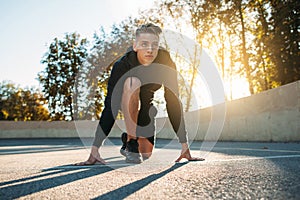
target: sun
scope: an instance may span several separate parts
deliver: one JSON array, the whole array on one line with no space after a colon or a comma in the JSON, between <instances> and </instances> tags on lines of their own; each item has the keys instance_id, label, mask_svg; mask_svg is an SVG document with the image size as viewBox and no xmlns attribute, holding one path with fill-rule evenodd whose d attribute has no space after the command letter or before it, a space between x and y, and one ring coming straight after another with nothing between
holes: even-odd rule
<instances>
[{"instance_id":1,"label":"sun","mask_svg":"<svg viewBox=\"0 0 300 200\"><path fill-rule=\"evenodd\" d=\"M247 80L246 79L239 76L234 76L231 81L228 81L224 83L225 90L226 94L228 100L232 100L242 98L248 96L250 96L249 88L249 84Z\"/></svg>"}]
</instances>

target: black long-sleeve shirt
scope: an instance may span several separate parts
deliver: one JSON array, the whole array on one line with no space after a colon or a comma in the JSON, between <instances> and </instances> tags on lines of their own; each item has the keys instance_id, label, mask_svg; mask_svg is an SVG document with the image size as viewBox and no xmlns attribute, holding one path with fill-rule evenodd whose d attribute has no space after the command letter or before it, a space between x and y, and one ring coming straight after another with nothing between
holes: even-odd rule
<instances>
[{"instance_id":1,"label":"black long-sleeve shirt","mask_svg":"<svg viewBox=\"0 0 300 200\"><path fill-rule=\"evenodd\" d=\"M167 113L173 128L179 139L180 144L187 142L187 132L186 132L182 106L179 97L177 76L176 65L172 60L169 53L166 50L160 49L156 58L152 64L148 66L144 66L139 63L136 52L132 50L128 52L117 61L113 66L110 77L108 82L107 95L105 99L105 103L95 135L93 145L99 147L108 135L113 127L117 114L121 107L123 88L125 80L129 77L135 77L139 78L141 82L140 95L140 108L137 125L137 136L141 135L147 137L152 136L155 131L154 122L151 107L153 107L152 102L154 94L163 84L164 86L164 96L166 101Z\"/></svg>"}]
</instances>

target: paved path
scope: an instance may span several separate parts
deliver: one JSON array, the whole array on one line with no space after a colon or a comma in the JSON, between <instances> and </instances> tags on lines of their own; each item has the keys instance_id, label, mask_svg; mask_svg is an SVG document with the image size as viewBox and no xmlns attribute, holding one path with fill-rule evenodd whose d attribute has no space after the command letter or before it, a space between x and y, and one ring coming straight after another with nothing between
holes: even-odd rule
<instances>
[{"instance_id":1,"label":"paved path","mask_svg":"<svg viewBox=\"0 0 300 200\"><path fill-rule=\"evenodd\" d=\"M0 200L11 199L300 199L300 144L296 143L233 143L229 142L209 143L194 142L191 146L193 156L204 156L207 161L174 164L174 161L180 153L180 147L176 141L162 140L157 141L153 157L139 165L126 164L123 157L119 154L120 140L112 139L107 141L101 150L102 156L110 163L106 166L100 165L82 167L72 166L72 163L85 160L89 152L88 147L82 144L90 144L91 140L82 141L78 139L29 139L24 140L0 140L0 196Z\"/></svg>"}]
</instances>

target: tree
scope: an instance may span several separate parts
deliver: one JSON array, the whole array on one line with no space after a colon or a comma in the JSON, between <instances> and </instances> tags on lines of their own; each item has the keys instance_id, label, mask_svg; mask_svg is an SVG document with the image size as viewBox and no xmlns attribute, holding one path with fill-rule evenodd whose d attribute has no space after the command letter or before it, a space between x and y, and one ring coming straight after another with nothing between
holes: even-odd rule
<instances>
[{"instance_id":1,"label":"tree","mask_svg":"<svg viewBox=\"0 0 300 200\"><path fill-rule=\"evenodd\" d=\"M300 14L300 2L297 0L270 0L270 8L272 17L270 19L270 26L271 38L269 46L272 50L272 58L275 63L278 73L276 77L278 81L282 84L286 84L300 79L300 56L299 52L300 48L300 20L299 22Z\"/></svg>"},{"instance_id":2,"label":"tree","mask_svg":"<svg viewBox=\"0 0 300 200\"><path fill-rule=\"evenodd\" d=\"M75 86L76 82L76 77L79 70L82 66L87 56L87 39L80 39L80 35L76 33L71 34L66 34L64 39L60 40L57 38L50 44L49 49L46 53L41 62L42 64L46 64L45 70L39 73L39 80L42 85L46 100L47 99L50 112L51 120L72 120L74 116L73 99L73 95L74 91L77 87Z\"/></svg>"},{"instance_id":3,"label":"tree","mask_svg":"<svg viewBox=\"0 0 300 200\"><path fill-rule=\"evenodd\" d=\"M299 53L300 45L300 27L299 23L300 7L300 2L296 0L285 0L281 1L275 0L205 0L201 1L195 0L165 0L159 5L165 14L170 14L175 21L186 17L187 13L189 17L186 23L192 26L196 34L195 38L201 47L208 49L212 55L216 55L215 60L220 67L224 81L230 80L230 86L232 78L237 75L247 78L250 92L252 94L298 80L300 79L300 57ZM163 10L166 6L168 8Z\"/></svg>"},{"instance_id":4,"label":"tree","mask_svg":"<svg viewBox=\"0 0 300 200\"><path fill-rule=\"evenodd\" d=\"M83 66L79 71L78 76L78 90L76 94L76 99L78 107L78 113L76 117L78 119L100 119L100 114L104 106L104 99L107 93L106 89L110 71L114 63L121 55L125 53L128 47L132 44L133 34L133 29L130 25L134 23L130 17L128 21L124 21L117 25L117 24L114 25L110 33L106 33L103 27L100 27L100 32L94 34L94 38L93 45L88 56L87 55L86 61Z\"/></svg>"},{"instance_id":5,"label":"tree","mask_svg":"<svg viewBox=\"0 0 300 200\"><path fill-rule=\"evenodd\" d=\"M46 107L45 108L46 103L45 99L41 93L33 88L29 89L24 89L17 87L12 83L6 82L2 82L0 85L0 120L28 121L39 120L49 120L49 113Z\"/></svg>"}]
</instances>

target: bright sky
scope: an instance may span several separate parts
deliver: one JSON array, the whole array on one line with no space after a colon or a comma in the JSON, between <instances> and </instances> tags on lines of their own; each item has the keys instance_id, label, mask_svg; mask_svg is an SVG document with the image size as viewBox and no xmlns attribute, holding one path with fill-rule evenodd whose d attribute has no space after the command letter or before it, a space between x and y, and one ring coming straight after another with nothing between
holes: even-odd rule
<instances>
[{"instance_id":1,"label":"bright sky","mask_svg":"<svg viewBox=\"0 0 300 200\"><path fill-rule=\"evenodd\" d=\"M104 26L107 30L115 23L117 23L129 16L137 16L140 9L143 10L149 8L153 5L153 0L42 0L0 0L0 81L9 80L22 87L31 86L38 86L39 82L36 80L38 72L42 71L44 67L40 62L42 57L47 50L48 46L55 37L61 38L67 33L77 32L83 37L87 37L91 38L94 32L99 30L100 26Z\"/></svg>"}]
</instances>

